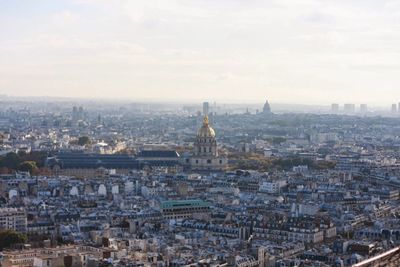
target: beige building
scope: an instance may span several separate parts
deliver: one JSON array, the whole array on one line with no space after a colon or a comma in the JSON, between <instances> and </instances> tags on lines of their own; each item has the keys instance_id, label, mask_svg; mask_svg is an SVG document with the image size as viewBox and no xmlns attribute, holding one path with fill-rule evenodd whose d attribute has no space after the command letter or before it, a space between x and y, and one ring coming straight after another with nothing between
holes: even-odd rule
<instances>
[{"instance_id":1,"label":"beige building","mask_svg":"<svg viewBox=\"0 0 400 267\"><path fill-rule=\"evenodd\" d=\"M27 230L27 220L26 211L22 208L0 208L0 229L15 230L13 231L22 232L26 232Z\"/></svg>"},{"instance_id":2,"label":"beige building","mask_svg":"<svg viewBox=\"0 0 400 267\"><path fill-rule=\"evenodd\" d=\"M37 249L21 250L7 251L3 252L4 258L2 265L4 267L57 267L61 266L70 267L76 267L87 266L85 267L98 266L95 264L89 264L94 260L100 261L107 256L107 252L103 249L86 246L66 246L64 247Z\"/></svg>"},{"instance_id":3,"label":"beige building","mask_svg":"<svg viewBox=\"0 0 400 267\"><path fill-rule=\"evenodd\" d=\"M179 219L196 218L200 219L201 218L205 218L209 217L210 211L210 207L209 203L205 202L202 200L171 200L167 201L163 201L161 204L161 209L164 219Z\"/></svg>"}]
</instances>

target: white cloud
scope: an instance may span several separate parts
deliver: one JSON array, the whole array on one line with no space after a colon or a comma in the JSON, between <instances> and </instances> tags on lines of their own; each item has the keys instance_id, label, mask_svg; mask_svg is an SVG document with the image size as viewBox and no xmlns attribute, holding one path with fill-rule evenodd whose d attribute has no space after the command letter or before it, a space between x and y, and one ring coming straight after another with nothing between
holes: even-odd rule
<instances>
[{"instance_id":1,"label":"white cloud","mask_svg":"<svg viewBox=\"0 0 400 267\"><path fill-rule=\"evenodd\" d=\"M65 11L58 12L53 14L52 17L54 22L57 23L63 23L63 24L72 22L76 22L78 19L77 15L72 13L72 12L68 10L63 10Z\"/></svg>"}]
</instances>

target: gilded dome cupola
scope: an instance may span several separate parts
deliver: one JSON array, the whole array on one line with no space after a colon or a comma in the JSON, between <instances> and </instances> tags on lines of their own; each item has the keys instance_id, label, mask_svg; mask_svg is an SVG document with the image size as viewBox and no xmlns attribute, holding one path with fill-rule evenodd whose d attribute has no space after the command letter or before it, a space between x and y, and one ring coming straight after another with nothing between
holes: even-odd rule
<instances>
[{"instance_id":1,"label":"gilded dome cupola","mask_svg":"<svg viewBox=\"0 0 400 267\"><path fill-rule=\"evenodd\" d=\"M199 129L197 133L197 137L206 138L214 138L215 136L215 132L213 128L209 125L209 120L207 115L206 115L203 120L203 124L201 128Z\"/></svg>"}]
</instances>

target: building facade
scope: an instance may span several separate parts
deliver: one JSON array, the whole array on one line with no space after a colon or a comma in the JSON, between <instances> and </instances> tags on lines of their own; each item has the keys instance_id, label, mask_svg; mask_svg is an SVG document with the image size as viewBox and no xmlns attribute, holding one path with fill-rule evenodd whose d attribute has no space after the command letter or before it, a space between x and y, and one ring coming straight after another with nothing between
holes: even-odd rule
<instances>
[{"instance_id":1,"label":"building facade","mask_svg":"<svg viewBox=\"0 0 400 267\"><path fill-rule=\"evenodd\" d=\"M26 212L24 209L20 208L1 208L0 211L0 229L12 230L23 233L27 231L27 217Z\"/></svg>"},{"instance_id":2,"label":"building facade","mask_svg":"<svg viewBox=\"0 0 400 267\"><path fill-rule=\"evenodd\" d=\"M183 219L192 218L196 215L200 216L203 215L203 217L210 213L210 206L207 202L200 200L177 200L173 201L165 201L161 203L161 210L164 218L169 219Z\"/></svg>"}]
</instances>

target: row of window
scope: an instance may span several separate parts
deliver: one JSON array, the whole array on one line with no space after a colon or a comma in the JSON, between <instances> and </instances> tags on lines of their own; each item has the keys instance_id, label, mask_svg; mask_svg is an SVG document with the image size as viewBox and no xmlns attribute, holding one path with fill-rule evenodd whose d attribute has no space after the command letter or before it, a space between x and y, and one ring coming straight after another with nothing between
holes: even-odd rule
<instances>
[{"instance_id":1,"label":"row of window","mask_svg":"<svg viewBox=\"0 0 400 267\"><path fill-rule=\"evenodd\" d=\"M207 147L203 147L203 152L206 153L207 153ZM198 147L198 152L201 153L202 151L201 147ZM210 147L209 146L208 152L212 153L210 152L212 152L212 148Z\"/></svg>"},{"instance_id":2,"label":"row of window","mask_svg":"<svg viewBox=\"0 0 400 267\"><path fill-rule=\"evenodd\" d=\"M213 139L203 139L198 139L198 142L201 143L207 143L207 140L208 140L208 143L212 143L213 141Z\"/></svg>"},{"instance_id":3,"label":"row of window","mask_svg":"<svg viewBox=\"0 0 400 267\"><path fill-rule=\"evenodd\" d=\"M208 159L207 162L207 164L211 164L212 162L212 160ZM219 164L223 164L223 161L221 160L219 160ZM199 160L196 160L195 163L198 164L199 164Z\"/></svg>"},{"instance_id":4,"label":"row of window","mask_svg":"<svg viewBox=\"0 0 400 267\"><path fill-rule=\"evenodd\" d=\"M192 208L188 208L172 209L163 209L164 214L166 212L185 212L183 211L191 212L198 211L209 210L209 207L190 207Z\"/></svg>"}]
</instances>

